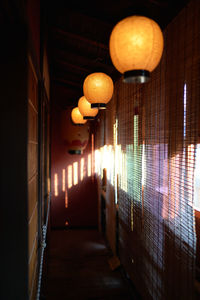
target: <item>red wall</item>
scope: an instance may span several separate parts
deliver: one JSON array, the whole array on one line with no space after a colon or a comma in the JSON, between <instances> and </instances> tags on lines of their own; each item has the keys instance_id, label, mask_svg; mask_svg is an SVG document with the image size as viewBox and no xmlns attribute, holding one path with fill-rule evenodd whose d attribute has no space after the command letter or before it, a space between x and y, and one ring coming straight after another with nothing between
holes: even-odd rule
<instances>
[{"instance_id":1,"label":"red wall","mask_svg":"<svg viewBox=\"0 0 200 300\"><path fill-rule=\"evenodd\" d=\"M82 155L72 155L67 153L67 149L63 142L61 134L61 110L54 107L52 115L52 129L51 162L51 184L52 190L51 213L51 225L53 228L66 227L84 227L97 226L97 189L95 181L92 176L88 176L88 155L92 154L91 141L91 135L87 146ZM68 189L68 166L73 166L74 161L78 163L78 184L74 185L73 182L73 172L72 175L72 187ZM65 186L68 197L68 208L65 204L65 199L66 193L62 191L63 169L65 170ZM84 158L84 176L81 181L81 174L80 170L81 166L81 158ZM58 196L54 195L56 191L55 186L55 174L57 174L58 180L58 190L57 188Z\"/></svg>"}]
</instances>

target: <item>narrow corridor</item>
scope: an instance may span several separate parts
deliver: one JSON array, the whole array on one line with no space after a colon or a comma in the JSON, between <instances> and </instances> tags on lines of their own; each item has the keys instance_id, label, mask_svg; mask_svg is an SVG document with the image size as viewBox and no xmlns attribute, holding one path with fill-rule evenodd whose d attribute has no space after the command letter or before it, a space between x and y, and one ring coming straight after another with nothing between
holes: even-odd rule
<instances>
[{"instance_id":1,"label":"narrow corridor","mask_svg":"<svg viewBox=\"0 0 200 300\"><path fill-rule=\"evenodd\" d=\"M0 300L200 300L200 41L200 0L164 0L82 1L77 6L77 1L0 0L1 45L0 49L1 143L2 148L0 201L1 223L1 277ZM116 253L118 254L117 266L112 264Z\"/></svg>"},{"instance_id":2,"label":"narrow corridor","mask_svg":"<svg viewBox=\"0 0 200 300\"><path fill-rule=\"evenodd\" d=\"M81 300L92 299L105 300L112 299L123 300L138 299L134 292L133 288L123 274L121 267L113 271L111 270L108 262L112 255L100 233L97 230L73 229L71 230L55 230L51 231L49 245L47 252L47 264L46 268L47 276L45 280L44 295L46 300Z\"/></svg>"}]
</instances>

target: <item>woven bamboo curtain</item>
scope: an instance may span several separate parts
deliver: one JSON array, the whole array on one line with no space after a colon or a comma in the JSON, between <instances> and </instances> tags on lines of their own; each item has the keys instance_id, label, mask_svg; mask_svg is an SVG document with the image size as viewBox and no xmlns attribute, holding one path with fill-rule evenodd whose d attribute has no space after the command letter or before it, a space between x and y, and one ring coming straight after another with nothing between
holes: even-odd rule
<instances>
[{"instance_id":1,"label":"woven bamboo curtain","mask_svg":"<svg viewBox=\"0 0 200 300\"><path fill-rule=\"evenodd\" d=\"M119 230L119 255L121 261L133 282L144 299L193 299L196 249L196 237L194 217L194 200L200 204L200 194L197 179L198 168L197 163L200 159L197 155L200 148L200 27L200 1L192 0L166 28L164 34L165 43L163 56L159 65L151 75L150 83L139 85L126 84L119 80L115 85L114 100L116 104L116 118L111 118L109 112L106 116L106 125L109 121L109 128L106 132L106 140L113 144L114 142L112 126L117 120L118 124L117 139L117 156L115 156L115 167L118 178ZM117 182L113 180L113 186Z\"/></svg>"}]
</instances>

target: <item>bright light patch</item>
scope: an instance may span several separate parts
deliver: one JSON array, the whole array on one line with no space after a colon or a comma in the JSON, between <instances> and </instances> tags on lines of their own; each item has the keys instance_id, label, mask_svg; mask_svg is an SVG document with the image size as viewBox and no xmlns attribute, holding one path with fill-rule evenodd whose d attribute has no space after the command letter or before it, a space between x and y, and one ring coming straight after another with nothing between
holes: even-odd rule
<instances>
[{"instance_id":1,"label":"bright light patch","mask_svg":"<svg viewBox=\"0 0 200 300\"><path fill-rule=\"evenodd\" d=\"M187 168L187 177L188 177L187 179L190 186L193 186L193 175L194 161L194 153L195 149L193 144L192 144L188 146L188 151ZM189 205L193 206L193 198L192 193L189 193L188 197L189 203ZM195 167L199 168L197 166L197 165ZM194 171L196 173L195 171L197 170Z\"/></svg>"},{"instance_id":2,"label":"bright light patch","mask_svg":"<svg viewBox=\"0 0 200 300\"><path fill-rule=\"evenodd\" d=\"M84 176L84 158L81 158L80 167L80 176L81 182L83 180Z\"/></svg>"},{"instance_id":3,"label":"bright light patch","mask_svg":"<svg viewBox=\"0 0 200 300\"><path fill-rule=\"evenodd\" d=\"M95 173L99 175L100 175L101 171L101 154L99 150L95 150Z\"/></svg>"},{"instance_id":4,"label":"bright light patch","mask_svg":"<svg viewBox=\"0 0 200 300\"><path fill-rule=\"evenodd\" d=\"M56 172L54 175L54 194L57 198L58 194L58 175Z\"/></svg>"},{"instance_id":5,"label":"bright light patch","mask_svg":"<svg viewBox=\"0 0 200 300\"><path fill-rule=\"evenodd\" d=\"M107 151L107 145L104 146L100 148L101 152L101 159L102 169L106 169L107 167L107 165L108 159L106 155Z\"/></svg>"},{"instance_id":6,"label":"bright light patch","mask_svg":"<svg viewBox=\"0 0 200 300\"><path fill-rule=\"evenodd\" d=\"M115 164L116 174L120 174L122 171L121 169L122 165L121 161L122 157L121 150L121 145L116 145L115 154Z\"/></svg>"},{"instance_id":7,"label":"bright light patch","mask_svg":"<svg viewBox=\"0 0 200 300\"><path fill-rule=\"evenodd\" d=\"M107 178L113 186L114 182L115 170L115 154L113 149L114 149L112 145L106 145L102 147L101 146L100 150L96 150L95 153L95 171L99 176L100 174L102 179L103 177L103 170L106 169L107 177Z\"/></svg>"},{"instance_id":8,"label":"bright light patch","mask_svg":"<svg viewBox=\"0 0 200 300\"><path fill-rule=\"evenodd\" d=\"M145 178L146 171L145 158L145 145L143 141L142 150L142 186L144 186Z\"/></svg>"},{"instance_id":9,"label":"bright light patch","mask_svg":"<svg viewBox=\"0 0 200 300\"><path fill-rule=\"evenodd\" d=\"M196 160L194 174L194 208L199 211L200 211L200 144L197 144L196 149Z\"/></svg>"},{"instance_id":10,"label":"bright light patch","mask_svg":"<svg viewBox=\"0 0 200 300\"><path fill-rule=\"evenodd\" d=\"M118 202L118 119L116 119L115 124L113 126L114 145L114 180L115 196L115 204L119 203Z\"/></svg>"},{"instance_id":11,"label":"bright light patch","mask_svg":"<svg viewBox=\"0 0 200 300\"><path fill-rule=\"evenodd\" d=\"M144 175L145 177L145 169L141 168L145 166L143 165L142 167L142 160L143 158L143 163L145 162L143 152L143 146L139 144L139 117L138 115L134 115L134 141L133 146L131 145L130 144L129 151L125 151L127 152L127 171L128 175L126 176L133 176L133 183L132 187L129 183L128 191L131 191L133 186L133 189L134 199L138 201L139 203L141 200L142 184L142 180L145 180ZM132 157L130 160L130 156L131 157L133 152L133 160Z\"/></svg>"},{"instance_id":12,"label":"bright light patch","mask_svg":"<svg viewBox=\"0 0 200 300\"><path fill-rule=\"evenodd\" d=\"M119 181L119 173L120 157L120 152L121 150L120 145L116 145L115 148L115 179L114 177L115 183L115 202L117 205L118 201L118 197Z\"/></svg>"},{"instance_id":13,"label":"bright light patch","mask_svg":"<svg viewBox=\"0 0 200 300\"><path fill-rule=\"evenodd\" d=\"M126 192L128 191L127 186L127 162L126 153L124 153L123 150L120 154L121 157L120 162L121 160L120 172L120 176L121 174L120 178L121 180L120 179L121 186L120 186L122 190L124 190Z\"/></svg>"},{"instance_id":14,"label":"bright light patch","mask_svg":"<svg viewBox=\"0 0 200 300\"><path fill-rule=\"evenodd\" d=\"M68 168L68 188L71 188L72 186L72 165L69 165Z\"/></svg>"},{"instance_id":15,"label":"bright light patch","mask_svg":"<svg viewBox=\"0 0 200 300\"><path fill-rule=\"evenodd\" d=\"M187 87L185 83L184 85L184 98L183 96L184 104L184 115L183 128L184 140L186 137L186 124L187 108Z\"/></svg>"},{"instance_id":16,"label":"bright light patch","mask_svg":"<svg viewBox=\"0 0 200 300\"><path fill-rule=\"evenodd\" d=\"M113 185L114 183L114 164L115 166L114 158L114 154L112 145L108 145L110 146L107 146L107 151L108 152L104 153L106 160L107 177L111 184Z\"/></svg>"},{"instance_id":17,"label":"bright light patch","mask_svg":"<svg viewBox=\"0 0 200 300\"><path fill-rule=\"evenodd\" d=\"M73 181L74 185L78 184L78 162L74 162L73 165Z\"/></svg>"},{"instance_id":18,"label":"bright light patch","mask_svg":"<svg viewBox=\"0 0 200 300\"><path fill-rule=\"evenodd\" d=\"M63 169L62 172L62 191L65 192L65 169Z\"/></svg>"},{"instance_id":19,"label":"bright light patch","mask_svg":"<svg viewBox=\"0 0 200 300\"><path fill-rule=\"evenodd\" d=\"M51 190L51 181L49 177L47 183L48 188L47 186L48 194L49 194Z\"/></svg>"}]
</instances>

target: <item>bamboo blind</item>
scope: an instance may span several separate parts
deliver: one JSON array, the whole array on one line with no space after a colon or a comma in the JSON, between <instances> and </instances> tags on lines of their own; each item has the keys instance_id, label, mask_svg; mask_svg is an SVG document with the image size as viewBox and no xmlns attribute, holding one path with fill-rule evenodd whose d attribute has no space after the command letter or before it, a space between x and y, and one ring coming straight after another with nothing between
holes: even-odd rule
<instances>
[{"instance_id":1,"label":"bamboo blind","mask_svg":"<svg viewBox=\"0 0 200 300\"><path fill-rule=\"evenodd\" d=\"M128 85L119 80L115 85L115 93L111 104L108 108L115 103L114 113L107 113L105 122L99 127L96 145L97 151L103 124L105 128L109 124L104 140L105 145L111 145L114 157L114 170L109 178L114 186L118 185L117 201L119 205L119 256L129 275L144 299L193 299L196 249L196 239L193 202L194 197L196 150L200 141L200 15L200 1L192 0L166 28L164 34L165 43L163 56L160 64L152 74L150 82L142 85Z\"/></svg>"}]
</instances>

